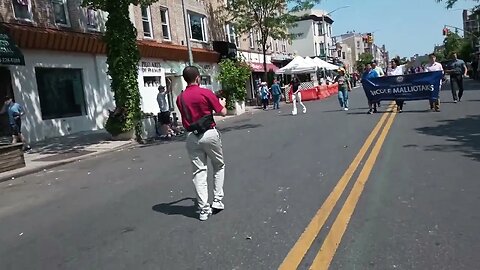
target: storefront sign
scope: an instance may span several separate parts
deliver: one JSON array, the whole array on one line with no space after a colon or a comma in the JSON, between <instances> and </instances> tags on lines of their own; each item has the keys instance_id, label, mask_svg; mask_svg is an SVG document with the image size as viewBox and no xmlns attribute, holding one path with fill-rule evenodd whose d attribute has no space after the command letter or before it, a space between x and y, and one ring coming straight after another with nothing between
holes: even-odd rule
<instances>
[{"instance_id":1,"label":"storefront sign","mask_svg":"<svg viewBox=\"0 0 480 270\"><path fill-rule=\"evenodd\" d=\"M161 73L162 66L160 62L152 62L142 61L140 67L141 72L144 73Z\"/></svg>"},{"instance_id":2,"label":"storefront sign","mask_svg":"<svg viewBox=\"0 0 480 270\"><path fill-rule=\"evenodd\" d=\"M5 33L0 33L0 64L7 65L25 65L24 57L22 53L18 48L10 37Z\"/></svg>"}]
</instances>

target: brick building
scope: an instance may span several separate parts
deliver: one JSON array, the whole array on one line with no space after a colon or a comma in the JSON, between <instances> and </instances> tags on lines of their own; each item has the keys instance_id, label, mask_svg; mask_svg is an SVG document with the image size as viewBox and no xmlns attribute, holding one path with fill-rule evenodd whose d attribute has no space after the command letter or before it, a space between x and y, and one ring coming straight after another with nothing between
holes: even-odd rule
<instances>
[{"instance_id":1,"label":"brick building","mask_svg":"<svg viewBox=\"0 0 480 270\"><path fill-rule=\"evenodd\" d=\"M48 137L60 136L82 131L89 131L103 128L109 110L114 108L113 96L110 90L110 82L107 74L106 55L106 45L102 39L102 33L105 29L106 13L80 6L81 0L1 0L0 5L0 96L13 95L16 101L23 104L27 113L24 122L24 131L30 141L42 140ZM179 74L188 60L181 2L177 0L161 0L149 7L130 6L131 19L138 31L138 45L142 58L139 64L139 84L142 97L142 111L155 113L159 111L155 101L157 85L162 84L172 88L175 93L169 98L172 101L185 85ZM201 69L203 85L217 91L219 87L215 82L218 56L211 48L211 30L208 26L207 7L203 1L185 0L189 18L187 27L192 37L193 54L194 60ZM0 130L5 131L5 117L0 122ZM18 55L14 57L9 56L14 51ZM171 101L171 109L176 110Z\"/></svg>"}]
</instances>

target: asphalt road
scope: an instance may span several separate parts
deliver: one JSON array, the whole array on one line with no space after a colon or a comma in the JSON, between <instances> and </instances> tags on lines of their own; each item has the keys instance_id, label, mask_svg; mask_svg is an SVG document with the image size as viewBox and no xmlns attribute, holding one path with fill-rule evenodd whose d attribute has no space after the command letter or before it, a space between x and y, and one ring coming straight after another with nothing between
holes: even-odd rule
<instances>
[{"instance_id":1,"label":"asphalt road","mask_svg":"<svg viewBox=\"0 0 480 270\"><path fill-rule=\"evenodd\" d=\"M468 269L479 269L480 261L480 212L478 208L480 201L480 83L468 82L463 103L453 104L448 90L441 92L444 102L441 113L427 112L427 101L407 102L403 114L387 113L367 115L366 100L360 88L351 93L351 111L340 111L336 98L307 103L308 114L289 115L290 106L284 104L280 111L259 111L220 123L227 167L224 202L227 208L205 222L198 221L194 205L194 191L184 142L159 143L113 153L109 155L78 162L0 184L0 269L116 269L277 269L283 265L296 265L300 269L321 269L317 265L330 265L330 269ZM385 112L388 106L385 101L380 111ZM291 266L282 269L296 269Z\"/></svg>"}]
</instances>

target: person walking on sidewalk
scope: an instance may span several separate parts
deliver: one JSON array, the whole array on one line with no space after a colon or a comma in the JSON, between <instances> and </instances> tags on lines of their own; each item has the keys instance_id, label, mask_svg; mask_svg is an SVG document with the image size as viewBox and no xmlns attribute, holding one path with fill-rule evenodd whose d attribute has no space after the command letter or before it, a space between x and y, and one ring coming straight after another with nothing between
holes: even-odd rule
<instances>
[{"instance_id":1,"label":"person walking on sidewalk","mask_svg":"<svg viewBox=\"0 0 480 270\"><path fill-rule=\"evenodd\" d=\"M188 132L186 142L186 146L193 168L193 180L197 195L198 208L200 209L199 218L202 221L207 220L212 213L212 208L219 210L224 210L224 205L222 201L224 197L223 184L224 186L225 166L222 145L220 134L216 127L213 115L213 111L224 116L228 113L227 112L224 99L220 99L210 90L200 87L200 74L198 69L193 66L188 66L183 71L183 77L188 85L184 91L177 97L177 105L180 111L182 118L182 124ZM213 168L214 185L213 192L214 198L211 206L208 202L207 165L207 158L210 158Z\"/></svg>"},{"instance_id":2,"label":"person walking on sidewalk","mask_svg":"<svg viewBox=\"0 0 480 270\"><path fill-rule=\"evenodd\" d=\"M269 99L270 93L266 82L262 82L261 85L260 89L260 93L262 101L263 110L267 110L268 109Z\"/></svg>"},{"instance_id":3,"label":"person walking on sidewalk","mask_svg":"<svg viewBox=\"0 0 480 270\"><path fill-rule=\"evenodd\" d=\"M437 62L436 61L436 55L432 52L429 56L429 63L426 65L425 70L427 72L442 71L443 74L443 68L441 64ZM439 112L440 110L440 96L437 99L430 99L430 109L433 111ZM440 80L439 84L441 89L442 82ZM440 92L439 91L439 96L440 94Z\"/></svg>"},{"instance_id":4,"label":"person walking on sidewalk","mask_svg":"<svg viewBox=\"0 0 480 270\"><path fill-rule=\"evenodd\" d=\"M271 87L271 91L273 98L273 109L280 109L279 106L280 101L282 93L282 91L278 83L278 81L279 80L275 79L273 84Z\"/></svg>"},{"instance_id":5,"label":"person walking on sidewalk","mask_svg":"<svg viewBox=\"0 0 480 270\"><path fill-rule=\"evenodd\" d=\"M451 65L451 69L446 72L450 74L450 79L452 95L453 99L455 103L456 103L462 100L464 90L463 79L464 76L467 76L467 68L465 62L457 57L457 53L453 53L454 62ZM457 92L455 89L455 84L457 85L458 89L458 94L457 96Z\"/></svg>"},{"instance_id":6,"label":"person walking on sidewalk","mask_svg":"<svg viewBox=\"0 0 480 270\"><path fill-rule=\"evenodd\" d=\"M345 73L345 69L343 68L338 69L339 75L335 78L334 82L338 83L338 88L339 89L338 94L338 99L342 110L348 111L348 92L351 91L351 86L350 82L346 76Z\"/></svg>"},{"instance_id":7,"label":"person walking on sidewalk","mask_svg":"<svg viewBox=\"0 0 480 270\"><path fill-rule=\"evenodd\" d=\"M295 76L292 81L291 85L292 99L293 106L292 115L297 115L297 103L296 105L297 99L302 108L302 110L304 114L305 114L307 110L305 106L302 102L302 99L300 86L301 84L298 78L298 77Z\"/></svg>"},{"instance_id":8,"label":"person walking on sidewalk","mask_svg":"<svg viewBox=\"0 0 480 270\"><path fill-rule=\"evenodd\" d=\"M24 144L23 148L26 152L31 149L30 145L27 143L22 133L22 122L21 118L25 113L21 105L13 101L13 98L10 96L6 96L3 107L0 111L0 114L7 113L12 139L12 144L15 144L20 141Z\"/></svg>"}]
</instances>

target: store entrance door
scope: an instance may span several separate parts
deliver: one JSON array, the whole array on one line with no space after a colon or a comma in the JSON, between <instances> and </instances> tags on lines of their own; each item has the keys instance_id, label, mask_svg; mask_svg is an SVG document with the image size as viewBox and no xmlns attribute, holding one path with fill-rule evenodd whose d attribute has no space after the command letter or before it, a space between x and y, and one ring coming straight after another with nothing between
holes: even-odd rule
<instances>
[{"instance_id":1,"label":"store entrance door","mask_svg":"<svg viewBox=\"0 0 480 270\"><path fill-rule=\"evenodd\" d=\"M5 97L8 96L13 96L11 76L10 70L6 67L4 67L0 66L0 107L3 107L5 101ZM9 136L10 130L8 121L8 117L7 113L3 113L5 114L0 114L0 137L4 137Z\"/></svg>"}]
</instances>

